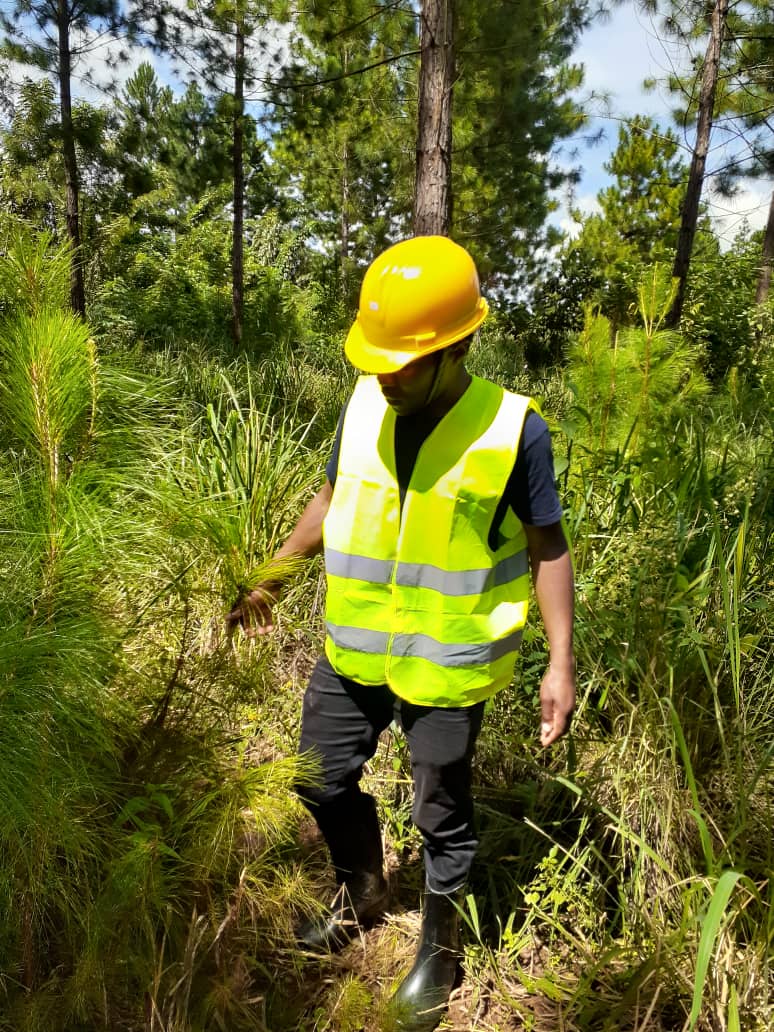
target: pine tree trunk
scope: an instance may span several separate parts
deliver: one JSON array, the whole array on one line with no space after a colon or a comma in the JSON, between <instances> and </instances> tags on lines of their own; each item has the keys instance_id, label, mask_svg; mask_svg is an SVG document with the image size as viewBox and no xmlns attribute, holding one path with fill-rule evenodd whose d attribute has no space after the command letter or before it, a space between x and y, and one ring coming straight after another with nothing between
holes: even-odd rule
<instances>
[{"instance_id":1,"label":"pine tree trunk","mask_svg":"<svg viewBox=\"0 0 774 1032\"><path fill-rule=\"evenodd\" d=\"M772 265L774 261L774 190L771 199L767 223L764 235L762 251L762 262L756 290L756 304L761 305L768 299L772 273Z\"/></svg>"},{"instance_id":2,"label":"pine tree trunk","mask_svg":"<svg viewBox=\"0 0 774 1032\"><path fill-rule=\"evenodd\" d=\"M710 37L704 61L698 107L697 133L681 216L681 221L672 276L678 280L678 287L674 303L665 324L674 328L679 323L685 298L687 279L696 229L713 118L716 89L718 80L720 56L726 27L729 0L715 0L711 18Z\"/></svg>"},{"instance_id":3,"label":"pine tree trunk","mask_svg":"<svg viewBox=\"0 0 774 1032\"><path fill-rule=\"evenodd\" d=\"M60 112L66 194L66 225L71 248L70 279L70 304L75 313L84 317L86 309L79 221L79 179L72 118L71 87L71 59L69 33L69 12L66 0L58 0L57 9L58 49L58 71L60 91Z\"/></svg>"},{"instance_id":4,"label":"pine tree trunk","mask_svg":"<svg viewBox=\"0 0 774 1032\"><path fill-rule=\"evenodd\" d=\"M244 288L244 105L245 44L244 31L244 18L238 10L235 20L235 58L234 67L235 79L233 103L233 147L232 152L233 174L233 228L232 251L232 339L236 348L241 348L243 334Z\"/></svg>"},{"instance_id":5,"label":"pine tree trunk","mask_svg":"<svg viewBox=\"0 0 774 1032\"><path fill-rule=\"evenodd\" d=\"M341 235L340 244L340 279L342 296L346 299L348 291L349 237L349 213L350 195L349 172L349 154L348 141L344 141L342 157L342 185L340 231Z\"/></svg>"},{"instance_id":6,"label":"pine tree trunk","mask_svg":"<svg viewBox=\"0 0 774 1032\"><path fill-rule=\"evenodd\" d=\"M339 253L340 257L340 287L342 296L346 301L348 293L349 281L350 223L349 217L350 209L350 197L349 138L345 135L341 155L341 197ZM349 50L345 45L342 56L342 68L345 75L349 69Z\"/></svg>"},{"instance_id":7,"label":"pine tree trunk","mask_svg":"<svg viewBox=\"0 0 774 1032\"><path fill-rule=\"evenodd\" d=\"M414 205L414 234L419 235L435 234L448 235L451 223L452 195L451 186L452 134L452 94L454 75L454 0L421 0L419 104Z\"/></svg>"}]
</instances>

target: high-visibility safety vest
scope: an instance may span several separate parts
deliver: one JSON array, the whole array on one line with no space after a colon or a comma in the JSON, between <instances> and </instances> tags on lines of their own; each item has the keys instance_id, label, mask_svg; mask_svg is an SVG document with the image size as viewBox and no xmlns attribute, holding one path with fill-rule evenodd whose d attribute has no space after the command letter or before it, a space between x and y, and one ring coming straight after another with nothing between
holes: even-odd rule
<instances>
[{"instance_id":1,"label":"high-visibility safety vest","mask_svg":"<svg viewBox=\"0 0 774 1032\"><path fill-rule=\"evenodd\" d=\"M336 482L323 529L327 585L325 652L335 671L362 684L387 684L396 695L416 704L451 707L471 705L509 684L528 611L529 580L526 538L522 524L508 507L493 551L488 540L496 511L512 472L526 413L536 403L475 376L458 402L441 420L421 446L401 510L394 448L395 414L383 397L375 376L360 377L347 408L342 429Z\"/></svg>"}]
</instances>

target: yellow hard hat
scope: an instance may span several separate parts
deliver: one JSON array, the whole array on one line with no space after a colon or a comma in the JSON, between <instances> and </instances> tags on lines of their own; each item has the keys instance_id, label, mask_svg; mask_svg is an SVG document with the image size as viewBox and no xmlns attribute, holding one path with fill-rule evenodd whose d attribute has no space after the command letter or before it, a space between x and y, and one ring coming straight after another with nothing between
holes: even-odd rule
<instances>
[{"instance_id":1,"label":"yellow hard hat","mask_svg":"<svg viewBox=\"0 0 774 1032\"><path fill-rule=\"evenodd\" d=\"M469 335L481 325L488 312L487 301L481 297L478 276L474 262L466 250L445 236L419 236L396 244L377 257L366 272L361 289L358 315L345 341L345 353L352 364L366 373L393 373L417 358L439 350Z\"/></svg>"}]
</instances>

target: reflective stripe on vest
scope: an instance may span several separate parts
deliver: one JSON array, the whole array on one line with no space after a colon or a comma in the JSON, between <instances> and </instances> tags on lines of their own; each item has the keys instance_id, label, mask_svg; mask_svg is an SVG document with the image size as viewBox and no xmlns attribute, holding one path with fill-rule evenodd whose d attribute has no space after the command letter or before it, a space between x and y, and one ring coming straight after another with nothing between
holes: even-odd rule
<instances>
[{"instance_id":1,"label":"reflective stripe on vest","mask_svg":"<svg viewBox=\"0 0 774 1032\"><path fill-rule=\"evenodd\" d=\"M337 672L362 683L387 683L397 695L422 705L469 706L509 683L528 610L529 583L526 539L522 526L509 509L502 523L499 546L493 551L488 544L493 520L513 468L526 412L535 403L475 377L458 403L445 415L421 446L401 510L394 455L395 415L382 396L376 377L361 377L349 403L342 428L337 479L324 527L325 559L328 584L326 654Z\"/></svg>"},{"instance_id":2,"label":"reflective stripe on vest","mask_svg":"<svg viewBox=\"0 0 774 1032\"><path fill-rule=\"evenodd\" d=\"M444 667L466 666L492 662L518 649L521 643L522 631L516 631L507 638L494 642L482 644L452 644L438 642L426 635L394 635L390 644L390 633L365 631L359 628L341 627L328 623L326 629L334 644L341 648L383 655L389 647L392 656L408 657L412 656L424 659Z\"/></svg>"},{"instance_id":3,"label":"reflective stripe on vest","mask_svg":"<svg viewBox=\"0 0 774 1032\"><path fill-rule=\"evenodd\" d=\"M394 580L397 585L430 588L446 595L478 595L494 585L507 583L517 579L530 571L526 549L502 560L492 567L474 570L450 571L433 566L416 563L404 563L347 554L326 548L325 558L328 575L387 584Z\"/></svg>"}]
</instances>

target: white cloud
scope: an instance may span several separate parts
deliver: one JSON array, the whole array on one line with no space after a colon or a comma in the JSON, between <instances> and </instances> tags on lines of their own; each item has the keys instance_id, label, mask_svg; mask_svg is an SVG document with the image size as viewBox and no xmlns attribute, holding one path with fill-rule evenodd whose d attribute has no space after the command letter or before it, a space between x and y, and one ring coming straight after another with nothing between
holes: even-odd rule
<instances>
[{"instance_id":1,"label":"white cloud","mask_svg":"<svg viewBox=\"0 0 774 1032\"><path fill-rule=\"evenodd\" d=\"M705 186L702 196L702 202L706 207L722 250L729 250L739 232L746 226L751 231L764 230L767 220L774 184L768 180L745 179L740 182L738 190L731 198L722 196L713 186L711 179ZM565 199L554 217L557 227L571 239L577 236L581 228L579 223L573 219L569 209L580 212L584 216L600 213L601 209L595 193L586 192L574 195L571 206Z\"/></svg>"},{"instance_id":2,"label":"white cloud","mask_svg":"<svg viewBox=\"0 0 774 1032\"><path fill-rule=\"evenodd\" d=\"M245 88L246 101L259 103L266 99L265 80L271 77L288 60L290 39L294 30L292 24L270 20L265 26L261 26L245 38L245 61L254 84ZM197 81L206 94L211 86L224 93L233 91L234 77L228 74L215 74L195 52L197 46L201 47L213 33L207 28L190 26L187 31L185 48L176 56L168 59L164 62L170 85L180 87L183 82ZM186 0L172 0L174 6L190 11ZM156 56L156 64L163 60Z\"/></svg>"},{"instance_id":3,"label":"white cloud","mask_svg":"<svg viewBox=\"0 0 774 1032\"><path fill-rule=\"evenodd\" d=\"M45 72L33 66L27 66L15 61L10 61L5 63L4 70L7 71L11 85L15 87L19 85L26 79L36 82L48 77Z\"/></svg>"},{"instance_id":4,"label":"white cloud","mask_svg":"<svg viewBox=\"0 0 774 1032\"><path fill-rule=\"evenodd\" d=\"M134 74L141 63L146 61L158 68L159 60L148 47L128 47L122 42L94 32L78 33L72 44L79 52L73 62L71 78L72 98L85 100L96 105L104 104L109 94L109 87L115 83L122 85ZM55 77L33 66L10 61L8 68L11 85L18 87L26 79L34 81Z\"/></svg>"},{"instance_id":5,"label":"white cloud","mask_svg":"<svg viewBox=\"0 0 774 1032\"><path fill-rule=\"evenodd\" d=\"M83 51L73 68L73 94L79 98L94 104L103 104L112 87L120 87L133 76L142 63L146 62L158 69L159 59L150 48L137 46L128 47L121 41L113 40L92 33L82 40Z\"/></svg>"},{"instance_id":6,"label":"white cloud","mask_svg":"<svg viewBox=\"0 0 774 1032\"><path fill-rule=\"evenodd\" d=\"M163 83L179 92L187 80L195 79L202 83L205 77L205 69L191 53L185 58L177 60L155 52L149 46L127 45L126 41L88 30L72 35L73 48L79 52L72 69L72 95L94 104L106 103L111 87L121 87L134 74L141 63L146 62L152 66ZM272 22L246 40L246 59L257 82L254 91L248 93L248 100L263 100L264 90L261 81L274 69L287 61L292 26ZM47 76L41 70L14 62L8 64L11 84L18 86L26 78L36 81ZM227 76L219 76L215 85L224 92L233 89L233 79ZM186 0L173 0L180 9L187 8ZM196 43L196 33L189 33L188 44Z\"/></svg>"},{"instance_id":7,"label":"white cloud","mask_svg":"<svg viewBox=\"0 0 774 1032\"><path fill-rule=\"evenodd\" d=\"M575 196L572 205L572 211L580 213L584 217L602 212L596 195L587 193ZM581 226L572 216L568 207L564 207L559 223L559 228L571 239L575 238L579 233Z\"/></svg>"},{"instance_id":8,"label":"white cloud","mask_svg":"<svg viewBox=\"0 0 774 1032\"><path fill-rule=\"evenodd\" d=\"M746 179L740 182L738 192L731 198L722 197L710 184L706 192L706 199L715 230L719 238L723 250L730 248L736 236L746 223L751 230L761 230L765 227L771 202L772 186L771 181Z\"/></svg>"},{"instance_id":9,"label":"white cloud","mask_svg":"<svg viewBox=\"0 0 774 1032\"><path fill-rule=\"evenodd\" d=\"M665 127L674 127L670 109L677 104L664 85L646 93L642 85L647 78L664 82L669 74L687 68L692 55L684 47L676 45L661 35L657 21L632 5L617 7L607 21L598 21L583 37L572 59L585 67L585 83L579 99L593 116L590 124L564 147L563 164L580 166L581 176L571 207L590 213L598 209L595 195L613 181L603 167L616 145L619 125L636 114L648 115ZM738 195L730 201L713 192L711 178L705 187L703 198L723 247L729 247L745 219L752 229L762 228L767 218L773 183L769 180L748 180L741 183ZM708 170L721 165L729 158L729 141L738 147L738 143L718 127L714 130ZM579 229L570 216L568 198L562 197L553 222L572 236ZM686 163L690 160L691 127L687 134L675 130L683 146ZM601 129L604 140L594 145L585 142ZM698 41L699 52L705 43Z\"/></svg>"},{"instance_id":10,"label":"white cloud","mask_svg":"<svg viewBox=\"0 0 774 1032\"><path fill-rule=\"evenodd\" d=\"M595 112L601 118L609 118L615 128L618 121L640 113L662 120L669 108L668 92L662 86L648 93L642 85L647 79L664 80L670 73L684 67L687 58L684 50L671 43L662 36L653 17L629 5L618 7L606 20L600 19L584 34L574 58L583 63L585 68L585 91L597 98Z\"/></svg>"}]
</instances>

